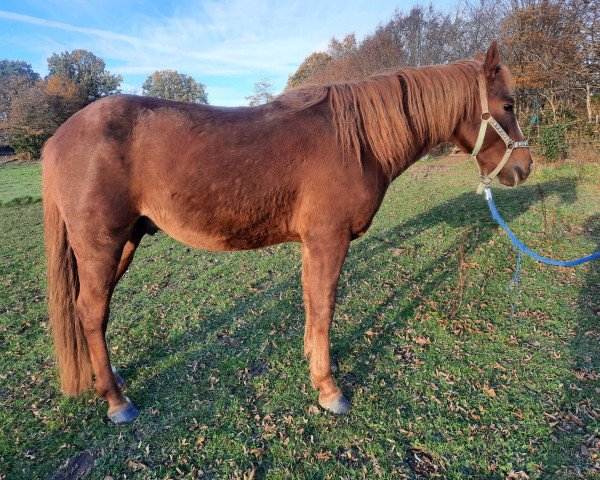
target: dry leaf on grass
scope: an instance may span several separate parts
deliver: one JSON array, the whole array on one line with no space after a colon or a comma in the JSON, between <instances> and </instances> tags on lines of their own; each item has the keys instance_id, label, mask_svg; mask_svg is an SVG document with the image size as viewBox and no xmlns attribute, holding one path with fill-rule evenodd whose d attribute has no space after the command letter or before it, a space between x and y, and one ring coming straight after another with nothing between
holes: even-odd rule
<instances>
[{"instance_id":1,"label":"dry leaf on grass","mask_svg":"<svg viewBox=\"0 0 600 480\"><path fill-rule=\"evenodd\" d=\"M495 391L492 387L486 386L484 385L482 389L489 397L494 398L497 396Z\"/></svg>"},{"instance_id":2,"label":"dry leaf on grass","mask_svg":"<svg viewBox=\"0 0 600 480\"><path fill-rule=\"evenodd\" d=\"M132 460L128 460L127 462L127 466L134 471L142 471L147 469L148 467L144 464L140 462Z\"/></svg>"}]
</instances>

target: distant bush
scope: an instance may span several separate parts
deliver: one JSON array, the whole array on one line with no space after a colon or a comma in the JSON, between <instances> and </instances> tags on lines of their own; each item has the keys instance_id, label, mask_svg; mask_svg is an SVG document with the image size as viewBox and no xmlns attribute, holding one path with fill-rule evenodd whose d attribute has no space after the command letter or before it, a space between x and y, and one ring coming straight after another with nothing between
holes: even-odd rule
<instances>
[{"instance_id":1,"label":"distant bush","mask_svg":"<svg viewBox=\"0 0 600 480\"><path fill-rule=\"evenodd\" d=\"M437 145L432 148L429 153L429 156L434 157L441 157L449 155L454 149L454 144L449 142L445 142Z\"/></svg>"},{"instance_id":2,"label":"distant bush","mask_svg":"<svg viewBox=\"0 0 600 480\"><path fill-rule=\"evenodd\" d=\"M565 159L567 157L569 148L567 143L565 127L561 125L554 125L552 126L547 126L540 131L538 142L541 154L547 159L552 161Z\"/></svg>"}]
</instances>

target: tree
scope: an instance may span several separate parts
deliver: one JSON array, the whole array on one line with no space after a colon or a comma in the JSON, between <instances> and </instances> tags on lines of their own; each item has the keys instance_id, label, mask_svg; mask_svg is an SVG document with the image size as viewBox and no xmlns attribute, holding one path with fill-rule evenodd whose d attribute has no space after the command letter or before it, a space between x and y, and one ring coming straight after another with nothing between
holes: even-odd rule
<instances>
[{"instance_id":1,"label":"tree","mask_svg":"<svg viewBox=\"0 0 600 480\"><path fill-rule=\"evenodd\" d=\"M341 40L337 40L335 37L331 38L328 48L328 53L335 61L353 54L357 52L358 46L355 34L352 33L347 35Z\"/></svg>"},{"instance_id":2,"label":"tree","mask_svg":"<svg viewBox=\"0 0 600 480\"><path fill-rule=\"evenodd\" d=\"M53 95L62 97L71 104L83 103L84 99L81 98L81 92L76 84L72 80L56 75L54 75L47 78L46 83L46 93L49 95Z\"/></svg>"},{"instance_id":3,"label":"tree","mask_svg":"<svg viewBox=\"0 0 600 480\"><path fill-rule=\"evenodd\" d=\"M150 75L145 81L142 87L144 95L160 98L203 104L208 104L208 98L205 85L196 81L191 76L179 73L175 70L159 70Z\"/></svg>"},{"instance_id":4,"label":"tree","mask_svg":"<svg viewBox=\"0 0 600 480\"><path fill-rule=\"evenodd\" d=\"M502 35L503 57L510 66L516 85L529 98L541 98L546 106L550 109L552 121L556 121L559 112L574 101L574 95L584 99L585 84L584 79L585 75L583 41L580 22L577 12L567 9L562 2L553 2L543 0L538 3L534 3L511 14L503 23ZM537 105L533 107L541 110L544 105Z\"/></svg>"},{"instance_id":5,"label":"tree","mask_svg":"<svg viewBox=\"0 0 600 480\"><path fill-rule=\"evenodd\" d=\"M77 49L71 52L55 53L48 58L49 77L56 76L71 80L80 89L82 97L89 103L99 98L120 92L118 88L123 78L119 75L114 75L105 70L105 62L101 58L86 50Z\"/></svg>"},{"instance_id":6,"label":"tree","mask_svg":"<svg viewBox=\"0 0 600 480\"><path fill-rule=\"evenodd\" d=\"M582 54L583 60L586 103L586 107L588 122L592 122L593 117L592 98L593 92L600 92L600 3L592 0L567 0L567 7L570 11L575 13L575 18L578 19L582 42Z\"/></svg>"},{"instance_id":7,"label":"tree","mask_svg":"<svg viewBox=\"0 0 600 480\"><path fill-rule=\"evenodd\" d=\"M454 30L448 39L449 45L455 52L455 59L473 58L474 53L480 50L485 52L492 41L498 37L502 23L507 15L508 7L506 1L488 0L458 0Z\"/></svg>"},{"instance_id":8,"label":"tree","mask_svg":"<svg viewBox=\"0 0 600 480\"><path fill-rule=\"evenodd\" d=\"M5 60L0 60L0 78L11 76L20 76L28 78L32 82L37 80L41 77L38 73L34 72L30 64L24 61L3 59Z\"/></svg>"},{"instance_id":9,"label":"tree","mask_svg":"<svg viewBox=\"0 0 600 480\"><path fill-rule=\"evenodd\" d=\"M264 104L269 102L273 100L275 96L271 91L273 87L267 78L263 78L254 84L253 94L247 97L248 103L249 106L254 106Z\"/></svg>"},{"instance_id":10,"label":"tree","mask_svg":"<svg viewBox=\"0 0 600 480\"><path fill-rule=\"evenodd\" d=\"M295 72L288 77L288 81L285 89L293 88L301 84L306 82L324 68L332 58L328 53L322 52L315 52L305 58L305 59Z\"/></svg>"},{"instance_id":11,"label":"tree","mask_svg":"<svg viewBox=\"0 0 600 480\"><path fill-rule=\"evenodd\" d=\"M39 74L33 71L31 65L23 61L17 61L5 59L0 61L0 121L4 121L8 120L10 108L10 103L14 97L18 94L18 92L31 85L40 78Z\"/></svg>"},{"instance_id":12,"label":"tree","mask_svg":"<svg viewBox=\"0 0 600 480\"><path fill-rule=\"evenodd\" d=\"M419 66L444 63L464 58L464 40L461 35L462 30L470 19L456 18L430 7L416 6L407 13L397 10L388 22L379 26L374 33L368 35L359 43L353 33L340 40L331 38L326 55L330 60L319 62L318 68L306 69L303 64L315 63L315 58L307 57L299 69L289 78L288 87L306 83L324 83L343 81L359 80L381 70L409 66ZM491 2L491 0L482 0L482 2Z\"/></svg>"},{"instance_id":13,"label":"tree","mask_svg":"<svg viewBox=\"0 0 600 480\"><path fill-rule=\"evenodd\" d=\"M40 80L23 88L11 101L10 106L9 119L3 124L1 129L7 137L7 143L18 153L26 153L31 157L39 157L41 149L45 141L57 130L59 126L84 105L80 90L71 80L56 76L52 76L45 80Z\"/></svg>"}]
</instances>

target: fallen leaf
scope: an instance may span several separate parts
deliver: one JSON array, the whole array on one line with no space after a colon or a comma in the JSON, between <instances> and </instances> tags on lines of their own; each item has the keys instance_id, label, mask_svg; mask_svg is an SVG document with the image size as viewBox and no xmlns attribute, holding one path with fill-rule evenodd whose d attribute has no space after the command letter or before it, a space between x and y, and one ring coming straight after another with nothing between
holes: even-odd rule
<instances>
[{"instance_id":1,"label":"fallen leaf","mask_svg":"<svg viewBox=\"0 0 600 480\"><path fill-rule=\"evenodd\" d=\"M329 451L320 451L315 455L317 460L321 461L325 461L329 460L332 456L332 453Z\"/></svg>"},{"instance_id":2,"label":"fallen leaf","mask_svg":"<svg viewBox=\"0 0 600 480\"><path fill-rule=\"evenodd\" d=\"M313 405L311 405L308 409L308 413L314 415L318 415L320 412L319 408L317 406Z\"/></svg>"},{"instance_id":3,"label":"fallen leaf","mask_svg":"<svg viewBox=\"0 0 600 480\"><path fill-rule=\"evenodd\" d=\"M265 451L264 450L263 448L252 448L250 451L254 456L259 457L263 455Z\"/></svg>"},{"instance_id":4,"label":"fallen leaf","mask_svg":"<svg viewBox=\"0 0 600 480\"><path fill-rule=\"evenodd\" d=\"M128 460L127 465L130 468L134 471L139 471L146 470L148 467L144 464L143 463L131 460Z\"/></svg>"},{"instance_id":5,"label":"fallen leaf","mask_svg":"<svg viewBox=\"0 0 600 480\"><path fill-rule=\"evenodd\" d=\"M496 397L496 393L494 389L492 387L484 386L483 385L483 390L488 396L492 398Z\"/></svg>"}]
</instances>

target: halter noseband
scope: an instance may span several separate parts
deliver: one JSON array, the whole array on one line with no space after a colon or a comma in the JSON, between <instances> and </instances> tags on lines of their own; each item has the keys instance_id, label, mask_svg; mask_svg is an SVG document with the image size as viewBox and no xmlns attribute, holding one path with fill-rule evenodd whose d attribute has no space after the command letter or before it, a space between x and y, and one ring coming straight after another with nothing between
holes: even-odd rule
<instances>
[{"instance_id":1,"label":"halter noseband","mask_svg":"<svg viewBox=\"0 0 600 480\"><path fill-rule=\"evenodd\" d=\"M481 181L477 189L478 194L483 193L484 189L491 184L492 180L497 176L509 159L515 148L529 148L529 144L527 140L521 141L514 141L491 115L488 108L486 84L484 74L480 73L478 78L479 82L479 91L482 110L481 119L481 123L477 140L471 155L473 159L477 160L476 156L480 151L487 129L488 123L493 128L504 142L506 146L506 150L502 158L494 170L487 175L481 174Z\"/></svg>"}]
</instances>

